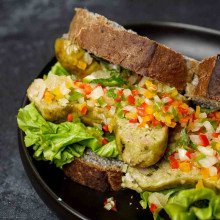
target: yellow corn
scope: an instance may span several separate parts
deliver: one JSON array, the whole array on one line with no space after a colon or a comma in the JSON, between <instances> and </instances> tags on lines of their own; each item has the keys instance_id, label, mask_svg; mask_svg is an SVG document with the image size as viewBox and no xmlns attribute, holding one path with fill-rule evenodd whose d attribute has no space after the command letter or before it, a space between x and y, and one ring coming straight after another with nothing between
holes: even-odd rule
<instances>
[{"instance_id":1,"label":"yellow corn","mask_svg":"<svg viewBox=\"0 0 220 220\"><path fill-rule=\"evenodd\" d=\"M195 115L198 119L200 112L200 106L196 106L196 110Z\"/></svg>"},{"instance_id":2,"label":"yellow corn","mask_svg":"<svg viewBox=\"0 0 220 220\"><path fill-rule=\"evenodd\" d=\"M56 88L53 90L53 94L55 95L55 99L58 100L64 97L65 96L61 93L60 89Z\"/></svg>"},{"instance_id":3,"label":"yellow corn","mask_svg":"<svg viewBox=\"0 0 220 220\"><path fill-rule=\"evenodd\" d=\"M188 172L191 171L191 164L188 162L181 162L179 165L180 170L184 172Z\"/></svg>"},{"instance_id":4,"label":"yellow corn","mask_svg":"<svg viewBox=\"0 0 220 220\"><path fill-rule=\"evenodd\" d=\"M78 61L77 66L79 69L85 70L87 66L87 63L82 61Z\"/></svg>"},{"instance_id":5,"label":"yellow corn","mask_svg":"<svg viewBox=\"0 0 220 220\"><path fill-rule=\"evenodd\" d=\"M202 179L199 179L196 185L196 189L200 189L205 187L204 186Z\"/></svg>"},{"instance_id":6,"label":"yellow corn","mask_svg":"<svg viewBox=\"0 0 220 220\"><path fill-rule=\"evenodd\" d=\"M145 97L149 99L152 99L155 95L155 94L147 90L144 94Z\"/></svg>"}]
</instances>

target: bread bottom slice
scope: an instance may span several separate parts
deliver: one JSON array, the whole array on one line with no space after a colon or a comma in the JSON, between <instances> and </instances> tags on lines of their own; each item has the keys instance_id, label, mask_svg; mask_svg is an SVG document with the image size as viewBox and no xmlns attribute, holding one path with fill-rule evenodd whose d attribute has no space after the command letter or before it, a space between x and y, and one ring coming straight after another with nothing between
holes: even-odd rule
<instances>
[{"instance_id":1,"label":"bread bottom slice","mask_svg":"<svg viewBox=\"0 0 220 220\"><path fill-rule=\"evenodd\" d=\"M75 158L73 162L64 166L63 170L65 175L72 179L74 181L90 188L101 191L108 191L110 190L117 191L123 188L121 186L122 180L122 174L123 176L122 168L124 164L123 162L117 159L111 158L104 158L97 155L90 150L87 150L81 158Z\"/></svg>"}]
</instances>

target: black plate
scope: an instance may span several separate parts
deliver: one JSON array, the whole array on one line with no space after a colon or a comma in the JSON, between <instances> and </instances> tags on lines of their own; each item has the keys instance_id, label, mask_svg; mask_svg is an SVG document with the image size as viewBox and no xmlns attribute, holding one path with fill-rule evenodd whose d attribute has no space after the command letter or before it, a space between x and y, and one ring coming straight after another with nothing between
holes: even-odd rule
<instances>
[{"instance_id":1,"label":"black plate","mask_svg":"<svg viewBox=\"0 0 220 220\"><path fill-rule=\"evenodd\" d=\"M18 129L19 148L23 164L28 175L35 189L45 203L61 218L70 219L74 219L76 216L82 219L121 219L153 219L150 211L142 210L139 204L140 196L133 191L127 190L116 192L106 192L104 193L93 190L75 183L64 176L61 170L60 170L46 162L33 160L31 156L33 152L30 147L27 149L24 144L24 135L22 131ZM206 57L215 55L220 52L220 32L208 29L189 25L159 22L141 25L133 25L128 27L142 35L150 38L164 44L185 55L200 60ZM106 197L114 196L117 201L118 212L108 212L102 207ZM41 77L49 71L52 65L57 61L54 57L46 66L37 77ZM26 96L25 97L22 106L23 107L29 102ZM134 199L130 199L132 195Z\"/></svg>"}]
</instances>

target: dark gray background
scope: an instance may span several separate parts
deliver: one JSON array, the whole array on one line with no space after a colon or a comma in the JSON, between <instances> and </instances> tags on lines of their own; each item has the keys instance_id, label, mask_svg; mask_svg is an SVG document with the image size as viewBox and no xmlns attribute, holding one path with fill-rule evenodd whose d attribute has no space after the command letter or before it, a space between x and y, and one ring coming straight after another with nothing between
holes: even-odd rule
<instances>
[{"instance_id":1,"label":"dark gray background","mask_svg":"<svg viewBox=\"0 0 220 220\"><path fill-rule=\"evenodd\" d=\"M0 219L57 219L53 212L50 211L37 195L31 185L24 171L20 158L18 150L16 115L27 87L35 76L50 59L54 54L54 40L68 30L68 26L74 13L74 7L85 7L92 11L102 14L122 24L142 23L150 21L170 21L198 25L215 29L220 30L220 1L214 0L210 1L204 0L186 0L182 1L172 0L154 0L130 1L122 0L118 1L114 0L99 0L95 1L83 0L69 0L65 1L47 0L0 0L0 89L0 132Z\"/></svg>"}]
</instances>

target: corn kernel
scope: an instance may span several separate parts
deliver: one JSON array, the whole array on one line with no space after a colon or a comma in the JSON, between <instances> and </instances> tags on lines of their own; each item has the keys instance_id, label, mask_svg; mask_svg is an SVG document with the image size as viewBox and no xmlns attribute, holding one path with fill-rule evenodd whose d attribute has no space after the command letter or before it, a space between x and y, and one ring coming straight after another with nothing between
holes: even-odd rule
<instances>
[{"instance_id":1,"label":"corn kernel","mask_svg":"<svg viewBox=\"0 0 220 220\"><path fill-rule=\"evenodd\" d=\"M144 94L145 97L149 99L152 99L155 95L155 94L147 90Z\"/></svg>"},{"instance_id":2,"label":"corn kernel","mask_svg":"<svg viewBox=\"0 0 220 220\"><path fill-rule=\"evenodd\" d=\"M82 61L78 61L77 66L79 69L84 70L86 69L87 65L87 63Z\"/></svg>"},{"instance_id":3,"label":"corn kernel","mask_svg":"<svg viewBox=\"0 0 220 220\"><path fill-rule=\"evenodd\" d=\"M202 179L199 179L196 185L196 189L200 189L204 188L204 185Z\"/></svg>"},{"instance_id":4,"label":"corn kernel","mask_svg":"<svg viewBox=\"0 0 220 220\"><path fill-rule=\"evenodd\" d=\"M179 165L180 170L184 172L188 172L191 171L191 164L188 162L181 162Z\"/></svg>"}]
</instances>

